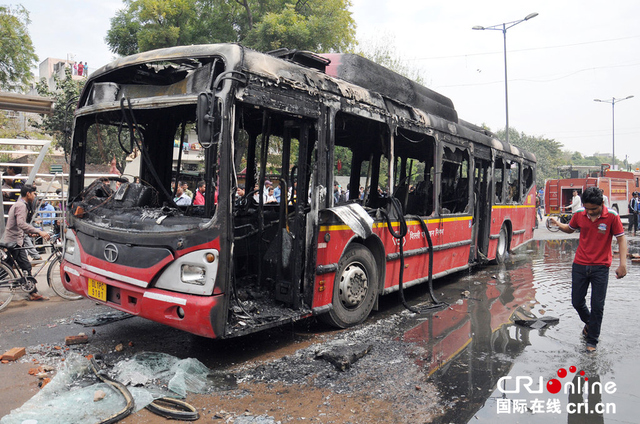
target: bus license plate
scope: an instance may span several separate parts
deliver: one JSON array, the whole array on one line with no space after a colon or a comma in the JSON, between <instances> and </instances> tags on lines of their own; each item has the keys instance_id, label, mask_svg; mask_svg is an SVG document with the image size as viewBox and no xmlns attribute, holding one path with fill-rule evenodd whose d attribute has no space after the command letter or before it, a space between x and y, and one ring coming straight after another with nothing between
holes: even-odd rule
<instances>
[{"instance_id":1,"label":"bus license plate","mask_svg":"<svg viewBox=\"0 0 640 424\"><path fill-rule=\"evenodd\" d=\"M88 279L88 296L102 301L106 303L107 295L107 286L105 283L92 279Z\"/></svg>"}]
</instances>

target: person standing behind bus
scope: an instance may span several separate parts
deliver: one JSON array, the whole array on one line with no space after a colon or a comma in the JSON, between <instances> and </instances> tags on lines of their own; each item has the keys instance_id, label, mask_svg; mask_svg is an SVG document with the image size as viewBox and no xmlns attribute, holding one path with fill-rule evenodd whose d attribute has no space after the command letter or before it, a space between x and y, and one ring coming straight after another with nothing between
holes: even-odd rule
<instances>
[{"instance_id":1,"label":"person standing behind bus","mask_svg":"<svg viewBox=\"0 0 640 424\"><path fill-rule=\"evenodd\" d=\"M176 197L174 201L177 206L187 206L191 205L192 202L190 197L185 193L184 193L183 189L181 185L178 185L176 189Z\"/></svg>"},{"instance_id":2,"label":"person standing behind bus","mask_svg":"<svg viewBox=\"0 0 640 424\"><path fill-rule=\"evenodd\" d=\"M633 234L635 237L637 232L638 226L638 212L640 205L638 198L638 192L633 192L632 196L633 196L628 205L629 214L628 217L628 230L630 234L633 228Z\"/></svg>"},{"instance_id":3,"label":"person standing behind bus","mask_svg":"<svg viewBox=\"0 0 640 424\"><path fill-rule=\"evenodd\" d=\"M609 275L609 269L612 263L612 253L611 242L614 235L619 245L620 266L615 270L617 279L623 278L627 273L626 263L627 257L627 242L621 221L615 210L606 208L603 204L602 190L596 187L588 187L582 194L583 208L575 212L569 224L562 224L554 217L548 218L563 231L570 234L579 229L580 231L579 242L572 268L572 289L571 296L572 304L578 313L581 320L585 325L581 334L586 338L587 352L595 352L598 343L602 321ZM586 304L586 296L591 285L591 311Z\"/></svg>"},{"instance_id":4,"label":"person standing behind bus","mask_svg":"<svg viewBox=\"0 0 640 424\"><path fill-rule=\"evenodd\" d=\"M571 213L576 213L582 206L582 204L580 196L578 195L578 191L574 189L573 192L572 202L571 204L567 206L567 208L571 208Z\"/></svg>"},{"instance_id":5,"label":"person standing behind bus","mask_svg":"<svg viewBox=\"0 0 640 424\"><path fill-rule=\"evenodd\" d=\"M194 198L193 205L203 205L205 204L205 200L204 196L206 188L206 184L205 181L199 181L197 186L197 190Z\"/></svg>"}]
</instances>

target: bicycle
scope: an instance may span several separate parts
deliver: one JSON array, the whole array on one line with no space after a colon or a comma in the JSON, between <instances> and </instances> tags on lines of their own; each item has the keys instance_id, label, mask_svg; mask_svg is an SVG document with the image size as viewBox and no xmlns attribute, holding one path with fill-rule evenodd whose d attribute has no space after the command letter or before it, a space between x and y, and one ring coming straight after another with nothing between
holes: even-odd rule
<instances>
[{"instance_id":1,"label":"bicycle","mask_svg":"<svg viewBox=\"0 0 640 424\"><path fill-rule=\"evenodd\" d=\"M60 268L62 256L62 244L58 235L52 235L50 243L51 253L49 257L39 265L35 273L31 276L25 275L19 267L15 266L16 262L13 255L16 250L25 249L17 246L15 243L0 243L0 253L2 253L2 257L0 261L0 311L8 306L17 290L19 289L26 293L31 293L35 290L37 282L36 278L41 271L48 265L47 272L47 282L50 288L60 297L69 300L77 300L83 297L67 290L63 285L60 272Z\"/></svg>"},{"instance_id":2,"label":"bicycle","mask_svg":"<svg viewBox=\"0 0 640 424\"><path fill-rule=\"evenodd\" d=\"M572 215L572 213L564 212L565 213L553 214L548 215L548 219L547 219L545 224L547 229L552 232L556 232L559 231L559 226L555 225L552 224L549 218L553 217L557 219L560 223L567 224L571 221Z\"/></svg>"}]
</instances>

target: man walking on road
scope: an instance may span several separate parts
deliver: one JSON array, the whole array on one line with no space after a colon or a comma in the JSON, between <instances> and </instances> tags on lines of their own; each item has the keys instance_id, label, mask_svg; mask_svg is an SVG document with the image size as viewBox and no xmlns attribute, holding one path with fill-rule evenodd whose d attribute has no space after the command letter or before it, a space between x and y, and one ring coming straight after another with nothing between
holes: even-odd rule
<instances>
[{"instance_id":1,"label":"man walking on road","mask_svg":"<svg viewBox=\"0 0 640 424\"><path fill-rule=\"evenodd\" d=\"M20 192L21 197L9 210L5 231L3 238L5 243L15 242L19 247L23 247L24 233L33 234L39 234L43 239L47 240L51 239L49 233L38 229L32 226L27 223L27 217L28 211L36 197L36 188L31 185L23 185ZM15 250L14 257L17 264L26 275L31 275L31 271L32 267L28 259L27 253L25 249L20 248ZM44 297L37 293L37 287L29 296L29 300L48 300L48 298Z\"/></svg>"},{"instance_id":2,"label":"man walking on road","mask_svg":"<svg viewBox=\"0 0 640 424\"><path fill-rule=\"evenodd\" d=\"M614 235L619 246L620 264L616 271L617 279L623 278L627 273L626 263L627 257L627 242L624 232L624 228L616 211L603 205L603 199L602 190L596 187L588 187L581 196L583 207L574 213L569 224L562 224L555 217L548 218L565 233L571 233L580 229L579 243L575 256L572 268L572 304L585 324L582 333L586 340L588 352L595 352L600 333L609 275L609 269L612 263L612 253L611 242ZM591 284L591 311L586 304L586 295Z\"/></svg>"}]
</instances>

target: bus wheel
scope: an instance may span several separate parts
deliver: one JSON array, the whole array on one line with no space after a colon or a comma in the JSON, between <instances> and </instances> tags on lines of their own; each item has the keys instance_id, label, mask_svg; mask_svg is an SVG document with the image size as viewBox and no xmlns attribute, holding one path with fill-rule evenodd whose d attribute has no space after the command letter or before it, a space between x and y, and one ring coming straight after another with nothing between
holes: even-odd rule
<instances>
[{"instance_id":1,"label":"bus wheel","mask_svg":"<svg viewBox=\"0 0 640 424\"><path fill-rule=\"evenodd\" d=\"M347 248L339 262L334 284L332 303L334 308L326 314L322 315L322 319L329 324L341 328L346 328L361 323L366 319L373 308L377 293L377 270L373 254L365 247L359 244L352 244Z\"/></svg>"},{"instance_id":2,"label":"bus wheel","mask_svg":"<svg viewBox=\"0 0 640 424\"><path fill-rule=\"evenodd\" d=\"M508 250L508 233L506 227L503 225L500 231L499 235L497 248L496 255L496 263L500 264L505 262Z\"/></svg>"}]
</instances>

